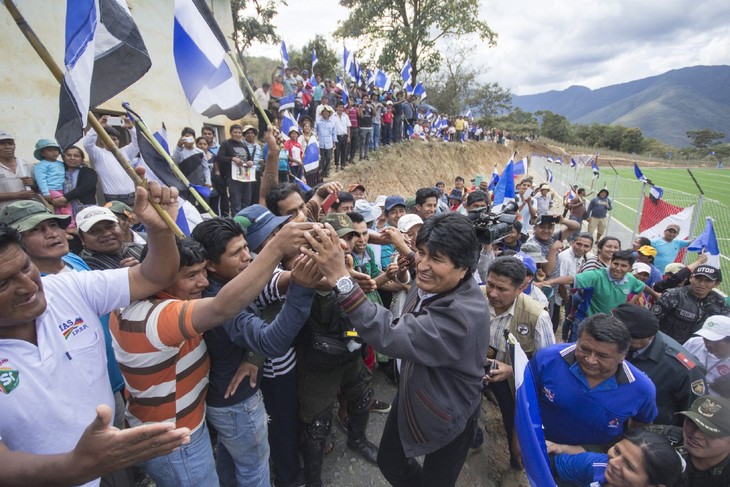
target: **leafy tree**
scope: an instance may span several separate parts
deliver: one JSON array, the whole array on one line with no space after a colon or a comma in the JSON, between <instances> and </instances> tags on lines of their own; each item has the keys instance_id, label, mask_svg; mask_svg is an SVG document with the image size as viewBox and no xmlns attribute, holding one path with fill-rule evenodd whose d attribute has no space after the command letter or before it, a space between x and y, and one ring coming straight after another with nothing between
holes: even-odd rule
<instances>
[{"instance_id":1,"label":"leafy tree","mask_svg":"<svg viewBox=\"0 0 730 487\"><path fill-rule=\"evenodd\" d=\"M708 128L704 128L704 129L688 131L687 136L690 140L693 146L699 149L704 149L708 147L719 143L719 141L725 138L726 134L722 132L714 131Z\"/></svg>"},{"instance_id":2,"label":"leafy tree","mask_svg":"<svg viewBox=\"0 0 730 487\"><path fill-rule=\"evenodd\" d=\"M276 28L272 22L280 6L286 6L286 0L231 0L231 4L233 23L233 43L239 58L243 60L243 53L255 42L266 44L273 44L280 40L276 32Z\"/></svg>"},{"instance_id":3,"label":"leafy tree","mask_svg":"<svg viewBox=\"0 0 730 487\"><path fill-rule=\"evenodd\" d=\"M640 129L636 128L626 128L621 137L621 141L619 149L624 152L639 154L645 149L645 140Z\"/></svg>"},{"instance_id":4,"label":"leafy tree","mask_svg":"<svg viewBox=\"0 0 730 487\"><path fill-rule=\"evenodd\" d=\"M466 104L466 100L474 89L475 80L479 71L477 66L470 62L466 48L453 50L447 53L444 67L437 73L428 76L425 80L428 87L428 103L437 108L439 112L454 115L462 113Z\"/></svg>"},{"instance_id":5,"label":"leafy tree","mask_svg":"<svg viewBox=\"0 0 730 487\"><path fill-rule=\"evenodd\" d=\"M413 83L416 83L421 73L435 73L442 63L442 56L436 44L438 40L447 37L474 34L482 41L487 41L490 46L494 45L497 36L486 23L478 18L480 0L463 0L459 2L436 0L340 0L340 4L350 10L349 18L340 24L334 35L340 38L355 38L361 41L365 51L380 52L377 62L378 67L392 73L399 73L406 59L410 59Z\"/></svg>"},{"instance_id":6,"label":"leafy tree","mask_svg":"<svg viewBox=\"0 0 730 487\"><path fill-rule=\"evenodd\" d=\"M483 127L488 128L492 126L499 127L514 134L527 134L537 132L539 126L538 121L532 113L524 111L518 107L508 114L502 117L497 118L493 120L489 118L484 118L480 119L480 123Z\"/></svg>"},{"instance_id":7,"label":"leafy tree","mask_svg":"<svg viewBox=\"0 0 730 487\"><path fill-rule=\"evenodd\" d=\"M478 86L474 92L467 100L467 104L473 108L476 114L487 117L495 117L499 115L508 113L512 108L512 95L509 89L503 89L496 81Z\"/></svg>"},{"instance_id":8,"label":"leafy tree","mask_svg":"<svg viewBox=\"0 0 730 487\"><path fill-rule=\"evenodd\" d=\"M318 34L314 39L305 44L301 50L293 49L289 49L290 66L297 66L300 70L307 69L311 74L312 48L316 51L318 62L314 69L316 74L320 74L325 78L329 78L334 79L338 69L341 66L339 58L335 51L328 46L324 36Z\"/></svg>"},{"instance_id":9,"label":"leafy tree","mask_svg":"<svg viewBox=\"0 0 730 487\"><path fill-rule=\"evenodd\" d=\"M534 114L542 118L541 129L541 135L555 140L561 142L571 142L571 126L566 117L549 111L539 111Z\"/></svg>"}]
</instances>

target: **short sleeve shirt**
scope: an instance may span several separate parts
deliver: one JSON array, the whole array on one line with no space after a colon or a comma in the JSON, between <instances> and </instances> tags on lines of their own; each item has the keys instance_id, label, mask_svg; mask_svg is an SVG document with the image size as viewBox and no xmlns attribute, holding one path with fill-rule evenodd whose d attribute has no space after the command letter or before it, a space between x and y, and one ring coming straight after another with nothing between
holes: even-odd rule
<instances>
[{"instance_id":1,"label":"short sleeve shirt","mask_svg":"<svg viewBox=\"0 0 730 487\"><path fill-rule=\"evenodd\" d=\"M589 301L587 316L599 313L611 314L612 309L627 301L629 294L643 292L645 284L637 279L632 275L627 273L621 281L617 281L611 278L609 274L609 268L603 269L596 269L579 273L575 276L574 287L581 289L592 289L592 293L583 293Z\"/></svg>"}]
</instances>

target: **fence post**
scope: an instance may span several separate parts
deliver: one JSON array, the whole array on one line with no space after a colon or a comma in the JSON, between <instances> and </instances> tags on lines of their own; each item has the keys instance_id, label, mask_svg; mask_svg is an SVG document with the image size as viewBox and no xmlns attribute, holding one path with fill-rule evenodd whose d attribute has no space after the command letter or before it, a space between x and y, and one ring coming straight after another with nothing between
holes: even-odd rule
<instances>
[{"instance_id":1,"label":"fence post","mask_svg":"<svg viewBox=\"0 0 730 487\"><path fill-rule=\"evenodd\" d=\"M617 191L618 179L619 177L617 173L615 176L613 188L611 193L613 196L615 202L615 200L617 195ZM612 220L612 212L609 212L608 217L608 219L606 227L606 235L609 235L610 227Z\"/></svg>"},{"instance_id":2,"label":"fence post","mask_svg":"<svg viewBox=\"0 0 730 487\"><path fill-rule=\"evenodd\" d=\"M642 216L644 204L644 195L645 191L646 183L642 182L641 191L639 201L639 206L637 212L637 216L631 238L631 243L633 243L636 237L639 232L641 216Z\"/></svg>"}]
</instances>

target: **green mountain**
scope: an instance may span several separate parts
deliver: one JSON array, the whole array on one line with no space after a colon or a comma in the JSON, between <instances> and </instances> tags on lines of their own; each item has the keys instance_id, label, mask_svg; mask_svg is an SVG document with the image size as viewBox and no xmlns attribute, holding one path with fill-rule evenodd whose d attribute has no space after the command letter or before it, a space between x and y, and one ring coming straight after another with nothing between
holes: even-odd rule
<instances>
[{"instance_id":1,"label":"green mountain","mask_svg":"<svg viewBox=\"0 0 730 487\"><path fill-rule=\"evenodd\" d=\"M730 141L730 66L696 66L670 71L661 75L610 86L594 90L581 86L572 86L562 91L553 91L537 94L513 97L513 105L529 112L548 110L565 116L571 123L582 124L601 123L640 128L645 136L655 138L665 143L680 147L690 145L685 133L690 130L708 128L728 134L725 141Z\"/></svg>"}]
</instances>

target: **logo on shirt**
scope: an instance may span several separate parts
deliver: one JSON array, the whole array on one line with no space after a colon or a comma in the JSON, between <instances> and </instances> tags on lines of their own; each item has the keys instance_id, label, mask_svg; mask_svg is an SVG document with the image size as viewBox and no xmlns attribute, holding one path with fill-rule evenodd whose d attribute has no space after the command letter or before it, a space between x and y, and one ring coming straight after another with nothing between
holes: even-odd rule
<instances>
[{"instance_id":1,"label":"logo on shirt","mask_svg":"<svg viewBox=\"0 0 730 487\"><path fill-rule=\"evenodd\" d=\"M547 388L548 387L543 386L542 391L543 396L550 402L554 402L555 394Z\"/></svg>"},{"instance_id":2,"label":"logo on shirt","mask_svg":"<svg viewBox=\"0 0 730 487\"><path fill-rule=\"evenodd\" d=\"M7 395L15 389L16 389L19 384L19 371L17 370L6 367L0 367L0 392Z\"/></svg>"},{"instance_id":3,"label":"logo on shirt","mask_svg":"<svg viewBox=\"0 0 730 487\"><path fill-rule=\"evenodd\" d=\"M88 328L88 325L84 323L83 319L80 317L78 317L74 320L68 320L65 322L61 323L58 327L62 334L67 341L69 337L74 336Z\"/></svg>"},{"instance_id":4,"label":"logo on shirt","mask_svg":"<svg viewBox=\"0 0 730 487\"><path fill-rule=\"evenodd\" d=\"M616 429L620 427L621 425L621 423L618 418L614 418L608 422L608 427L614 429Z\"/></svg>"},{"instance_id":5,"label":"logo on shirt","mask_svg":"<svg viewBox=\"0 0 730 487\"><path fill-rule=\"evenodd\" d=\"M693 381L691 384L691 388L694 394L698 396L701 396L705 394L705 383L703 379L698 379L700 380Z\"/></svg>"},{"instance_id":6,"label":"logo on shirt","mask_svg":"<svg viewBox=\"0 0 730 487\"><path fill-rule=\"evenodd\" d=\"M527 336L529 333L529 325L527 324L518 324L516 328L517 333L522 336Z\"/></svg>"}]
</instances>

